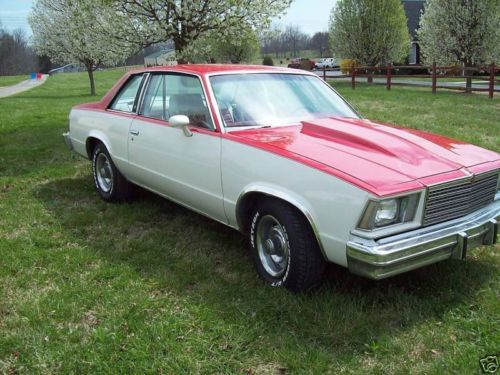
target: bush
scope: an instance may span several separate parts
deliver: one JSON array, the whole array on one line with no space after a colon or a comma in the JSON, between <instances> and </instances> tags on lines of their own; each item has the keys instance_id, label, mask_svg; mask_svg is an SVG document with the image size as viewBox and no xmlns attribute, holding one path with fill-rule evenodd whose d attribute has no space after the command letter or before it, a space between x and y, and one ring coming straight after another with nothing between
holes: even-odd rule
<instances>
[{"instance_id":1,"label":"bush","mask_svg":"<svg viewBox=\"0 0 500 375\"><path fill-rule=\"evenodd\" d=\"M274 66L274 64L273 59L269 56L265 56L262 63L264 65L270 66Z\"/></svg>"},{"instance_id":2,"label":"bush","mask_svg":"<svg viewBox=\"0 0 500 375\"><path fill-rule=\"evenodd\" d=\"M357 67L358 65L355 60L351 59L342 59L340 62L340 68L342 73L345 74L350 74L353 67Z\"/></svg>"}]
</instances>

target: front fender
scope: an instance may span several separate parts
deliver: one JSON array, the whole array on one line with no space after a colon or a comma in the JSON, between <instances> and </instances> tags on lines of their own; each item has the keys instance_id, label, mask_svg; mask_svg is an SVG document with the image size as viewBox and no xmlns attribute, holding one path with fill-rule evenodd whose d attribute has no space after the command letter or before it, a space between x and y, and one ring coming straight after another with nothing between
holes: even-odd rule
<instances>
[{"instance_id":1,"label":"front fender","mask_svg":"<svg viewBox=\"0 0 500 375\"><path fill-rule=\"evenodd\" d=\"M282 186L272 184L263 182L258 183L253 183L246 186L241 192L236 204L237 220L238 227L242 232L245 226L243 222L243 217L239 213L241 210L246 198L251 194L257 193L276 198L284 201L290 204L300 211L305 217L309 223L313 231L323 255L326 258L317 226L315 224L315 215L314 210L304 197Z\"/></svg>"}]
</instances>

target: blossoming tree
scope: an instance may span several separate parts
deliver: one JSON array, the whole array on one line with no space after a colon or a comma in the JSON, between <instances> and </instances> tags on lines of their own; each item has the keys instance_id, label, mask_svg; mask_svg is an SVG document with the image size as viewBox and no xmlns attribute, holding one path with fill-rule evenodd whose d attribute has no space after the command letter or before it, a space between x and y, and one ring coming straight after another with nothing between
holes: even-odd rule
<instances>
[{"instance_id":1,"label":"blossoming tree","mask_svg":"<svg viewBox=\"0 0 500 375\"><path fill-rule=\"evenodd\" d=\"M131 30L132 26L125 16L116 11L112 4L99 0L37 0L29 17L29 22L33 32L32 42L34 50L40 55L49 55L52 61L63 64L68 63L77 63L84 66L89 76L91 95L95 95L95 85L93 72L101 65L113 65L123 60L139 50L139 44L124 42L116 43L113 38L108 37L112 34L112 29L118 22L123 30Z\"/></svg>"},{"instance_id":2,"label":"blossoming tree","mask_svg":"<svg viewBox=\"0 0 500 375\"><path fill-rule=\"evenodd\" d=\"M115 4L123 13L129 15L135 27L135 33L131 34L126 30L116 27L115 36L119 39L134 43L140 43L148 45L172 39L180 61L185 58L194 42L208 34L216 34L223 38L233 38L238 39L241 35L241 26L247 27L248 25L257 32L261 29L269 26L272 18L281 14L291 4L292 0L116 0Z\"/></svg>"},{"instance_id":3,"label":"blossoming tree","mask_svg":"<svg viewBox=\"0 0 500 375\"><path fill-rule=\"evenodd\" d=\"M500 62L500 0L427 0L425 11L421 17L418 35L424 60L429 63L436 62L443 65L456 63L460 63L467 67L479 64L488 64L494 62ZM472 80L468 77L466 86L467 92L471 91Z\"/></svg>"},{"instance_id":4,"label":"blossoming tree","mask_svg":"<svg viewBox=\"0 0 500 375\"><path fill-rule=\"evenodd\" d=\"M410 39L404 10L400 0L339 0L331 12L330 27L330 42L333 55L342 58L355 60L359 64L373 66L384 63L403 61L408 54L410 45Z\"/></svg>"}]
</instances>

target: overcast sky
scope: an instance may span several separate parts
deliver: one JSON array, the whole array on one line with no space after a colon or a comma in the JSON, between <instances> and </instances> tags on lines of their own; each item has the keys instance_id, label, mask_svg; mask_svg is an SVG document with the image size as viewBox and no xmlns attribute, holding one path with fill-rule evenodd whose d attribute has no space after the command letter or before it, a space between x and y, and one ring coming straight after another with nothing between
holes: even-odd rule
<instances>
[{"instance_id":1,"label":"overcast sky","mask_svg":"<svg viewBox=\"0 0 500 375\"><path fill-rule=\"evenodd\" d=\"M316 32L327 30L330 11L337 0L294 0L287 13L280 19L275 22L285 25L289 24L298 25L305 32L312 35ZM5 29L11 30L18 28L25 30L28 35L32 33L27 22L27 16L31 9L33 0L0 0L0 21Z\"/></svg>"}]
</instances>

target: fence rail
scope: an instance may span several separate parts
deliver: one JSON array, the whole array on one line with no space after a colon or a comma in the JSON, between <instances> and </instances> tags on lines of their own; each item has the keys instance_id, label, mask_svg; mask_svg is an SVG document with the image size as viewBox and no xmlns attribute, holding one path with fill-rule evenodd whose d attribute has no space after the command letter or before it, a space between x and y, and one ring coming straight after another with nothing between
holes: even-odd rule
<instances>
[{"instance_id":1,"label":"fence rail","mask_svg":"<svg viewBox=\"0 0 500 375\"><path fill-rule=\"evenodd\" d=\"M494 92L500 92L500 89L495 87L495 83L500 83L500 79L495 75L500 71L500 67L494 64L488 65L481 65L470 67L444 66L437 66L435 63L430 66L410 65L406 65L396 66L390 64L386 66L365 67L351 67L348 74L340 74L332 75L327 73L332 72L339 72L340 68L332 69L322 68L322 76L325 81L328 79L350 79L352 88L355 89L358 78L367 78L370 83L374 78L385 79L384 83L388 91L393 85L414 86L422 87L427 85L416 82L399 82L393 79L403 78L412 79L430 79L432 92L436 93L438 88L442 89L483 92L488 92L490 98L493 98ZM438 80L449 79L469 79L476 81L469 87L455 86L449 82L446 84L438 84ZM431 74L397 74L402 69L409 71L422 71L427 70ZM487 87L474 87L474 83L477 86L477 81L488 82ZM484 72L488 74L478 75L471 75L475 72L480 73ZM457 75L456 72L461 72L461 75ZM374 82L378 85L382 82Z\"/></svg>"}]
</instances>

